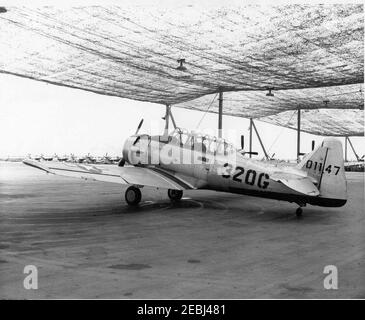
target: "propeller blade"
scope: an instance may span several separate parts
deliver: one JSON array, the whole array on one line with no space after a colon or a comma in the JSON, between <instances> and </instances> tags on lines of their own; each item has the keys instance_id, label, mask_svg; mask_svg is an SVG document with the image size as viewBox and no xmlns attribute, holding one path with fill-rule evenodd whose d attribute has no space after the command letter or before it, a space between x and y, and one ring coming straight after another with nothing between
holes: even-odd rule
<instances>
[{"instance_id":1,"label":"propeller blade","mask_svg":"<svg viewBox=\"0 0 365 320\"><path fill-rule=\"evenodd\" d=\"M135 133L135 135L137 135L143 123L144 119L142 119L139 124L137 129Z\"/></svg>"},{"instance_id":2,"label":"propeller blade","mask_svg":"<svg viewBox=\"0 0 365 320\"><path fill-rule=\"evenodd\" d=\"M125 163L126 162L124 158L121 158L118 163L119 168L120 167L124 167Z\"/></svg>"},{"instance_id":3,"label":"propeller blade","mask_svg":"<svg viewBox=\"0 0 365 320\"><path fill-rule=\"evenodd\" d=\"M140 140L140 136L138 136L135 140L133 144L133 146Z\"/></svg>"}]
</instances>

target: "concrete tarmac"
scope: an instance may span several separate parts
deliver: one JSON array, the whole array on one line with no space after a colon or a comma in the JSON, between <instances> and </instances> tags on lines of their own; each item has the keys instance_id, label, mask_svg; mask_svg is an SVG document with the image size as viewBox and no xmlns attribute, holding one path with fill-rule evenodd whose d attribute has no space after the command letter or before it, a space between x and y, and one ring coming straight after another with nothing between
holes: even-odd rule
<instances>
[{"instance_id":1,"label":"concrete tarmac","mask_svg":"<svg viewBox=\"0 0 365 320\"><path fill-rule=\"evenodd\" d=\"M238 298L365 298L364 173L347 173L349 200L343 208L326 208L307 206L302 219L296 219L295 212L297 205L273 200L209 191L195 191L185 192L183 200L177 204L170 203L166 191L142 188L142 203L136 208L129 208L124 201L125 187L113 184L86 181L50 175L19 163L0 162L0 298L30 299L45 298ZM25 265L35 265L38 270L38 290L24 290L23 281L26 276L23 272ZM338 269L338 290L324 289L325 265L335 265Z\"/></svg>"}]
</instances>

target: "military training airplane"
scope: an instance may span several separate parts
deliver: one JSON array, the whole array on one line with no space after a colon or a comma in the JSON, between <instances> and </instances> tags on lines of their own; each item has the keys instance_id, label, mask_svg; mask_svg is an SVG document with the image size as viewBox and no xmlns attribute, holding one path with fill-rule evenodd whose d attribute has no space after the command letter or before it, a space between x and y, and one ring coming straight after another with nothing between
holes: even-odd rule
<instances>
[{"instance_id":1,"label":"military training airplane","mask_svg":"<svg viewBox=\"0 0 365 320\"><path fill-rule=\"evenodd\" d=\"M70 160L69 159L69 157L65 155L63 156L59 156L55 153L53 157L53 159L57 159L56 160L61 162L66 161Z\"/></svg>"},{"instance_id":2,"label":"military training airplane","mask_svg":"<svg viewBox=\"0 0 365 320\"><path fill-rule=\"evenodd\" d=\"M153 136L145 134L138 134L142 124L143 118L135 134L126 139L122 152L123 156L117 165L100 166L75 163L51 162L41 162L30 159L22 161L27 165L43 170L51 174L129 185L125 192L125 201L132 206L136 206L141 200L141 189L145 186L166 189L169 198L173 201L179 201L182 197L184 190L205 189L287 201L298 204L297 217L302 215L302 208L308 204L329 207L341 207L347 202L347 187L341 142L335 139L327 138L316 148L312 152L307 154L299 164L293 166L282 163L251 159L246 156L244 150L238 149L223 139L205 135L201 135L177 128L170 134Z\"/></svg>"}]
</instances>

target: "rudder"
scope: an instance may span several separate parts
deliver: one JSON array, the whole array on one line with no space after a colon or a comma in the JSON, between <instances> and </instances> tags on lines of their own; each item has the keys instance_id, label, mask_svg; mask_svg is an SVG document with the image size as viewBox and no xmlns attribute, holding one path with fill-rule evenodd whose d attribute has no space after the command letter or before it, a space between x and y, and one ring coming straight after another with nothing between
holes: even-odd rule
<instances>
[{"instance_id":1,"label":"rudder","mask_svg":"<svg viewBox=\"0 0 365 320\"><path fill-rule=\"evenodd\" d=\"M329 199L339 200L338 203L342 205L346 203L347 197L347 185L344 168L344 164L342 146L341 142L339 140L331 138L327 138L323 140L322 144L313 151L305 156L302 161L298 164L298 168L307 172L308 175L314 178L317 182L317 186L320 192L319 197Z\"/></svg>"}]
</instances>

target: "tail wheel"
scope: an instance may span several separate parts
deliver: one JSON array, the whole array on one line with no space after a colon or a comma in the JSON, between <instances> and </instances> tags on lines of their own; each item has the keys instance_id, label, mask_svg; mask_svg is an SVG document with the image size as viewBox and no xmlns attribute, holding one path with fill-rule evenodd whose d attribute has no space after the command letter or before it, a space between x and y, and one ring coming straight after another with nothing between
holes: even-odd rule
<instances>
[{"instance_id":1,"label":"tail wheel","mask_svg":"<svg viewBox=\"0 0 365 320\"><path fill-rule=\"evenodd\" d=\"M141 201L141 197L142 197L140 189L136 187L132 186L128 188L125 193L125 199L129 206L136 206Z\"/></svg>"},{"instance_id":2,"label":"tail wheel","mask_svg":"<svg viewBox=\"0 0 365 320\"><path fill-rule=\"evenodd\" d=\"M183 195L183 191L182 190L178 190L170 189L168 191L168 195L171 200L174 201L179 201L181 199Z\"/></svg>"},{"instance_id":3,"label":"tail wheel","mask_svg":"<svg viewBox=\"0 0 365 320\"><path fill-rule=\"evenodd\" d=\"M301 218L302 216L303 211L301 207L300 207L296 209L296 214L297 218Z\"/></svg>"}]
</instances>

